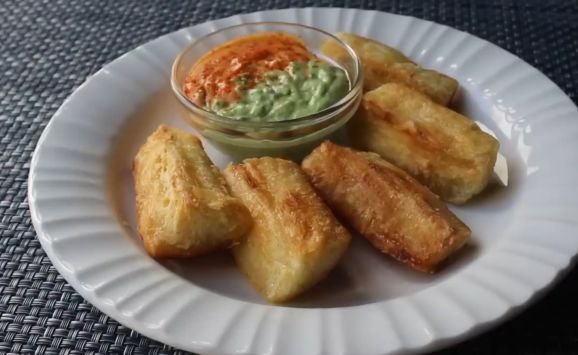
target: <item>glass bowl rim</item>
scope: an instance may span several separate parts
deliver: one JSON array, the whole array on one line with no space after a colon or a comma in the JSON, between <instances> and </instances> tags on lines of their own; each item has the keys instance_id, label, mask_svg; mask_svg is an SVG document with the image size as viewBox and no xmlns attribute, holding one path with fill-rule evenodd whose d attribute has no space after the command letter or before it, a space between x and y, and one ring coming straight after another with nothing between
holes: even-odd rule
<instances>
[{"instance_id":1,"label":"glass bowl rim","mask_svg":"<svg viewBox=\"0 0 578 355\"><path fill-rule=\"evenodd\" d=\"M279 126L287 126L319 123L331 117L330 113L352 101L360 91L363 79L362 67L360 59L356 52L344 41L336 36L324 30L314 27L306 25L294 23L278 21L262 21L258 22L249 22L225 27L202 36L185 46L179 53L173 62L171 69L171 78L170 82L172 91L183 105L188 109L210 121L228 126L233 123L249 128L280 128ZM196 45L200 42L229 30L252 25L277 25L301 28L312 31L318 32L334 40L342 46L353 60L356 74L355 82L351 83L348 92L338 101L324 109L315 113L297 118L277 121L248 121L238 120L217 114L197 105L185 95L182 89L177 82L177 71L185 55ZM274 31L264 31L267 32L276 32Z\"/></svg>"}]
</instances>

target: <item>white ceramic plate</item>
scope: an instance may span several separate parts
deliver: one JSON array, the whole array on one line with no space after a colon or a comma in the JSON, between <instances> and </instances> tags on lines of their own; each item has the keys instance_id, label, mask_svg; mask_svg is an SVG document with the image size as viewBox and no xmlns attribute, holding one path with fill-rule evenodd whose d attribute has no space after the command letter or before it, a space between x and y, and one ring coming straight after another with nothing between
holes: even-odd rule
<instances>
[{"instance_id":1,"label":"white ceramic plate","mask_svg":"<svg viewBox=\"0 0 578 355\"><path fill-rule=\"evenodd\" d=\"M29 201L38 238L57 269L83 297L116 320L152 338L174 346L203 354L382 354L422 352L458 341L500 321L552 283L571 262L578 249L578 167L575 156L578 149L578 110L556 85L525 62L492 44L468 34L441 25L409 17L371 11L311 8L261 12L209 22L161 37L120 57L95 74L64 103L43 133L32 160L29 185ZM297 302L283 307L268 305L253 291L227 256L214 256L188 262L158 263L146 255L135 229L130 169L131 159L144 138L161 122L184 127L176 112L177 105L169 90L169 73L172 61L182 47L201 35L229 25L264 20L303 23L331 31L349 31L381 40L397 47L423 65L456 77L462 83L460 110L497 135L505 160L498 167L507 187L494 183L482 196L463 207L452 209L473 229L473 243L445 270L437 275L419 275L391 261L358 237L341 263L330 277ZM207 145L209 156L222 167L229 159Z\"/></svg>"}]
</instances>

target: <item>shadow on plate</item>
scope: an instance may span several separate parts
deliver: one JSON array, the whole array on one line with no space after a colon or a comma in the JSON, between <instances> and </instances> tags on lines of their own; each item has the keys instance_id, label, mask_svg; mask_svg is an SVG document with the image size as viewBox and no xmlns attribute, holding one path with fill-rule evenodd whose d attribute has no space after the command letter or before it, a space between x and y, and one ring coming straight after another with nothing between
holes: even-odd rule
<instances>
[{"instance_id":1,"label":"shadow on plate","mask_svg":"<svg viewBox=\"0 0 578 355\"><path fill-rule=\"evenodd\" d=\"M318 308L351 307L389 300L418 292L443 281L478 257L480 249L473 243L468 244L435 274L426 274L415 271L378 251L360 236L354 236L351 247L338 265L319 283L307 292L291 302L282 306L301 308ZM268 304L251 286L248 281L236 266L233 257L228 253L225 252L189 260L170 260L159 262L166 268L197 286L222 295L248 302L262 304Z\"/></svg>"}]
</instances>

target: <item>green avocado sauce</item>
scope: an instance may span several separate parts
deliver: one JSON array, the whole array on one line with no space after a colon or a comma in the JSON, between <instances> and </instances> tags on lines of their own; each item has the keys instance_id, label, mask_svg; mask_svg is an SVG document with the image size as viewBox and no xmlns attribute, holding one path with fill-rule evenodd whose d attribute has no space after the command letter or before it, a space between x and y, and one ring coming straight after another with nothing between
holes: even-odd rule
<instances>
[{"instance_id":1,"label":"green avocado sauce","mask_svg":"<svg viewBox=\"0 0 578 355\"><path fill-rule=\"evenodd\" d=\"M345 96L349 89L349 81L345 72L339 68L317 60L312 60L306 63L293 61L285 71L278 70L267 72L264 79L251 88L247 88L248 78L240 76L235 79L236 89L240 98L230 104L218 98L208 105L208 109L222 116L240 120L260 122L270 122L294 119L319 112L335 103Z\"/></svg>"}]
</instances>

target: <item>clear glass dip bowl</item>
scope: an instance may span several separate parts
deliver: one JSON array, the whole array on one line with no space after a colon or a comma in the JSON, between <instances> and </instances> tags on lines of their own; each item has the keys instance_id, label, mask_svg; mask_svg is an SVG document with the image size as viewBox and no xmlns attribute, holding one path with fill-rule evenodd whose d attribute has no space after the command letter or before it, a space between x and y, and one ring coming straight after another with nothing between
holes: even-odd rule
<instances>
[{"instance_id":1,"label":"clear glass dip bowl","mask_svg":"<svg viewBox=\"0 0 578 355\"><path fill-rule=\"evenodd\" d=\"M324 31L308 26L278 22L260 22L237 25L225 28L207 35L195 41L182 50L173 63L171 78L171 87L176 97L182 105L182 113L187 122L202 135L213 143L217 148L237 161L248 157L269 156L278 156L299 159L306 155L322 141L326 139L341 140L343 136L341 129L353 115L357 109L362 95L362 74L360 60L352 49L345 43L336 37ZM212 49L240 37L261 32L282 32L299 37L306 45L309 50L320 58L345 70L350 82L349 90L342 98L332 105L314 114L284 121L266 122L243 121L221 116L209 111L203 107L197 105L184 94L183 85L190 70L199 58ZM321 54L321 46L328 41L335 41L348 54L337 63Z\"/></svg>"}]
</instances>

